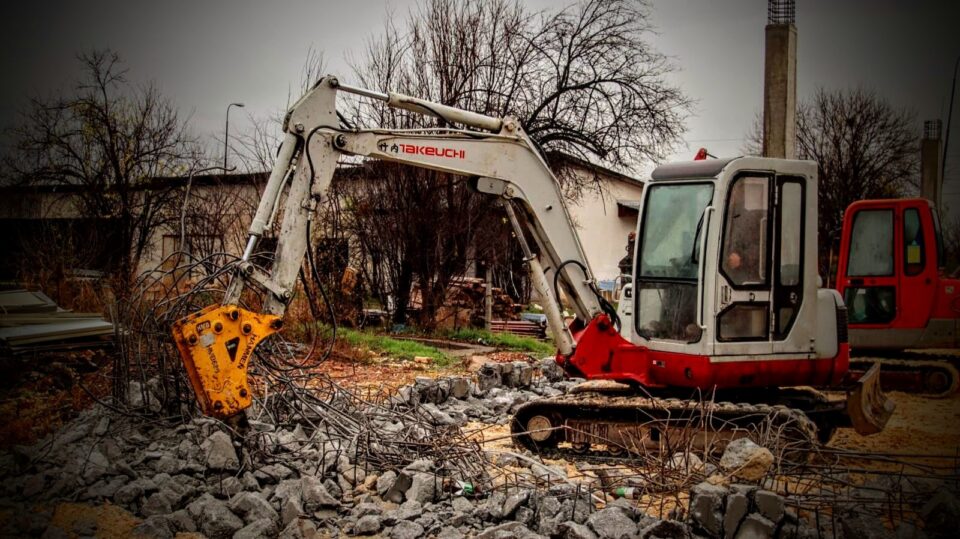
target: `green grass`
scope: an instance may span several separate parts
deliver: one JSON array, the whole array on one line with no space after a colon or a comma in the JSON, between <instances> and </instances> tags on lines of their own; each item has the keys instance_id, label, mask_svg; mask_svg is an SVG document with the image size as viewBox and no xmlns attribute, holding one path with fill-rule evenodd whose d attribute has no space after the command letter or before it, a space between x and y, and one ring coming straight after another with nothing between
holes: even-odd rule
<instances>
[{"instance_id":1,"label":"green grass","mask_svg":"<svg viewBox=\"0 0 960 539\"><path fill-rule=\"evenodd\" d=\"M450 365L454 360L438 348L414 341L402 339L396 339L389 336L372 332L340 327L337 331L337 340L346 343L352 347L403 360L412 360L416 357L428 357L433 359L435 364L442 367ZM321 329L324 338L330 338L331 328L324 325Z\"/></svg>"},{"instance_id":2,"label":"green grass","mask_svg":"<svg viewBox=\"0 0 960 539\"><path fill-rule=\"evenodd\" d=\"M464 328L454 331L445 332L443 336L450 339L475 343L479 342L487 345L514 351L528 352L538 357L551 356L556 353L556 347L551 343L545 342L535 338L506 333L495 333L482 329Z\"/></svg>"},{"instance_id":3,"label":"green grass","mask_svg":"<svg viewBox=\"0 0 960 539\"><path fill-rule=\"evenodd\" d=\"M397 338L367 330L359 330L340 327L337 331L337 341L357 349L402 360L412 360L416 357L429 357L437 367L446 367L455 363L455 359L436 347L411 340ZM448 330L435 335L436 337L490 346L500 349L528 353L536 357L553 356L556 352L555 345L535 338L505 333L495 333L482 329L464 328L454 331ZM310 333L306 325L296 326L292 325L286 331L294 331L305 336ZM325 324L318 327L324 340L331 337L331 327Z\"/></svg>"}]
</instances>

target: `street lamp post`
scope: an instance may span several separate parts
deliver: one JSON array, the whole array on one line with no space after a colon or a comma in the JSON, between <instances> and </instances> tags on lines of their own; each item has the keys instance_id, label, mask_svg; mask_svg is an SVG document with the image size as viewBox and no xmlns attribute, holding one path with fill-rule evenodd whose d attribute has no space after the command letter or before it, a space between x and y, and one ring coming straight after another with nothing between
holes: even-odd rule
<instances>
[{"instance_id":1,"label":"street lamp post","mask_svg":"<svg viewBox=\"0 0 960 539\"><path fill-rule=\"evenodd\" d=\"M229 104L226 111L225 139L224 158L223 168L225 172L228 170L227 164L228 143L229 139L229 113L231 107L236 106L241 108L245 106L244 103L235 102Z\"/></svg>"}]
</instances>

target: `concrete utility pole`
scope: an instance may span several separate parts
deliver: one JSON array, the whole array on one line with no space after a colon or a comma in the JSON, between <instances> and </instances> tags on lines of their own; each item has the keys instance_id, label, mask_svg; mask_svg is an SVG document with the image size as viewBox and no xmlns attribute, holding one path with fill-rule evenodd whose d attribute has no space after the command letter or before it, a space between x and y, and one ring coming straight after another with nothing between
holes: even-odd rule
<instances>
[{"instance_id":1,"label":"concrete utility pole","mask_svg":"<svg viewBox=\"0 0 960 539\"><path fill-rule=\"evenodd\" d=\"M763 120L763 157L795 159L796 153L796 49L795 4L794 0L768 0L768 23L765 29L764 111Z\"/></svg>"},{"instance_id":2,"label":"concrete utility pole","mask_svg":"<svg viewBox=\"0 0 960 539\"><path fill-rule=\"evenodd\" d=\"M941 139L942 121L938 120L925 120L923 136L921 140L921 196L933 202L934 208L942 212L941 202L942 194L942 181L941 158L943 150Z\"/></svg>"}]
</instances>

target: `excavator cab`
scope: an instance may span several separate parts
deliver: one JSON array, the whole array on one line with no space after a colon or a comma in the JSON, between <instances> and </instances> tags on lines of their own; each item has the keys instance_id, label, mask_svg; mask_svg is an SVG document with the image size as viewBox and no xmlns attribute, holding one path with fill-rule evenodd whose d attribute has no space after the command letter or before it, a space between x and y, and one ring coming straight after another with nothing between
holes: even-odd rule
<instances>
[{"instance_id":1,"label":"excavator cab","mask_svg":"<svg viewBox=\"0 0 960 539\"><path fill-rule=\"evenodd\" d=\"M710 159L670 164L655 169L643 195L638 222L631 293L633 301L629 328L615 332L602 319L575 335L578 344L572 357L561 360L568 370L592 380L605 379L649 388L685 388L707 394L720 391L732 399L749 399L748 395L777 394L776 388L799 386L841 386L848 370L847 315L841 296L834 290L819 288L817 272L817 168L814 162L760 158ZM866 373L848 393L845 413L859 433L879 432L894 409L880 391L878 369Z\"/></svg>"},{"instance_id":2,"label":"excavator cab","mask_svg":"<svg viewBox=\"0 0 960 539\"><path fill-rule=\"evenodd\" d=\"M868 200L855 202L845 211L838 268L837 289L842 295L848 308L851 346L856 349L895 350L922 348L960 348L960 280L948 278L942 273L943 247L938 216L930 201L919 198L906 199Z\"/></svg>"},{"instance_id":3,"label":"excavator cab","mask_svg":"<svg viewBox=\"0 0 960 539\"><path fill-rule=\"evenodd\" d=\"M847 389L846 401L831 401L818 393L795 386L843 386L850 353L846 337L846 309L837 291L819 288L817 272L817 166L814 162L761 158L696 160L659 166L644 190L637 227L629 310L621 305L620 330L603 313L574 334L577 346L571 357L557 356L569 373L589 379L583 392L620 391L623 386L642 386L642 394L688 398L697 394L729 405L711 409L713 417L736 423L758 410L799 409L808 412L820 441L828 440L835 427L851 426L863 435L881 431L895 408L879 389L879 368L873 368ZM590 412L572 408L568 400L530 403L518 411L513 431L530 431L530 446L556 444L561 437L577 451L603 442L609 448L641 441L656 444L657 429L633 422L637 414L673 414L660 405L636 399L602 405L590 400ZM563 435L552 434L558 425L566 427ZM613 386L599 380L620 382Z\"/></svg>"},{"instance_id":4,"label":"excavator cab","mask_svg":"<svg viewBox=\"0 0 960 539\"><path fill-rule=\"evenodd\" d=\"M657 167L645 192L638 225L633 290L633 342L650 350L654 362L649 376L655 384L706 388L714 386L736 388L794 385L836 385L846 368L847 347L843 334L845 319L841 298L834 291L817 289L817 195L816 166L813 162L751 158L696 160Z\"/></svg>"}]
</instances>

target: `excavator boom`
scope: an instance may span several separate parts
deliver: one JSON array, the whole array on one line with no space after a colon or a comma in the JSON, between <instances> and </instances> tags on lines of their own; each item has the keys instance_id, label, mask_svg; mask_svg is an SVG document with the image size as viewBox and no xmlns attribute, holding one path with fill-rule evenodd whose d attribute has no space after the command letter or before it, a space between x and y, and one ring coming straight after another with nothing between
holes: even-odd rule
<instances>
[{"instance_id":1,"label":"excavator boom","mask_svg":"<svg viewBox=\"0 0 960 539\"><path fill-rule=\"evenodd\" d=\"M611 306L604 304L563 200L559 183L514 118L494 118L394 93L382 93L341 85L335 77L326 77L292 107L284 122L285 136L249 230L249 239L240 264L222 302L175 323L172 333L204 413L221 417L233 416L251 403L246 377L247 355L264 338L276 330L291 298L308 243L307 230L318 201L327 194L340 155L354 155L395 162L470 177L477 191L502 199L517 233L525 246L533 284L543 301L550 331L562 355L572 354L575 344L568 328L564 325L561 310L543 268L561 268L558 280L584 324ZM440 117L449 124L457 123L491 132L450 129L393 130L375 129L341 129L336 114L336 96L340 91L383 100L390 106ZM286 196L272 266L268 273L253 264L250 259L259 239L273 227L285 187ZM260 316L238 308L242 291L249 285L261 290L264 298L264 313ZM526 237L533 238L538 254L526 246ZM251 332L243 333L244 323L251 324ZM236 341L241 343L238 357ZM215 330L219 322L224 330Z\"/></svg>"}]
</instances>

